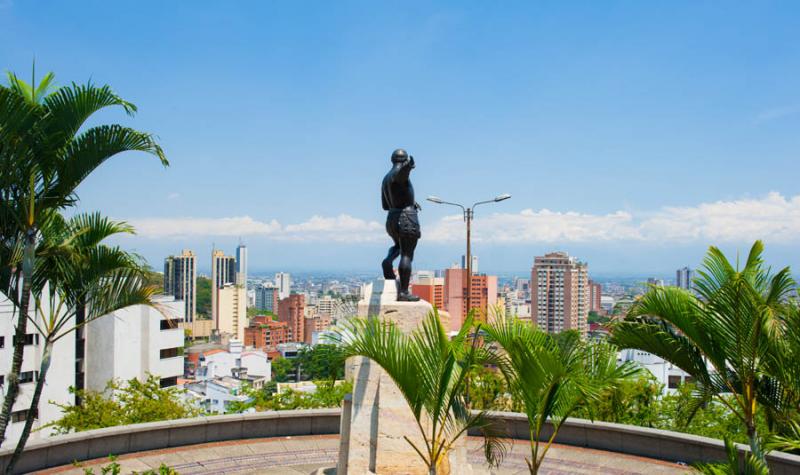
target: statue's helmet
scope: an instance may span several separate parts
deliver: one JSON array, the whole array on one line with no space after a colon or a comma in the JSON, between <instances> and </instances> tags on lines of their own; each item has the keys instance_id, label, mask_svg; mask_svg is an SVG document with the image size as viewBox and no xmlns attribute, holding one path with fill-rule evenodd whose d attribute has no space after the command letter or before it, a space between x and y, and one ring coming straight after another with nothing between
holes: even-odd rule
<instances>
[{"instance_id":1,"label":"statue's helmet","mask_svg":"<svg viewBox=\"0 0 800 475\"><path fill-rule=\"evenodd\" d=\"M392 163L400 163L405 162L408 158L408 153L403 149L396 149L392 154L391 159Z\"/></svg>"}]
</instances>

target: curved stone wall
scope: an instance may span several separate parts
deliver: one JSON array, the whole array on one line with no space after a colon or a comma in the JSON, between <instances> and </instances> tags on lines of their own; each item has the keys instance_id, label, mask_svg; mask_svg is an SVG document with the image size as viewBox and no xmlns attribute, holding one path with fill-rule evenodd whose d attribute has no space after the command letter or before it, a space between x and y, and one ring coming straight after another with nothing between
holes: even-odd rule
<instances>
[{"instance_id":1,"label":"curved stone wall","mask_svg":"<svg viewBox=\"0 0 800 475\"><path fill-rule=\"evenodd\" d=\"M340 409L316 409L310 410L267 412L205 417L114 427L55 437L29 444L18 466L21 473L103 457L163 448L237 439L326 434L339 434ZM557 443L605 450L677 462L710 461L724 458L723 443L717 440L685 434L626 425L570 419L562 427L556 439ZM510 436L516 439L529 439L527 419L523 414L497 412L491 415L505 422ZM800 456L775 453L769 456L772 473L779 475L800 473ZM0 471L3 471L13 449L0 450Z\"/></svg>"}]
</instances>

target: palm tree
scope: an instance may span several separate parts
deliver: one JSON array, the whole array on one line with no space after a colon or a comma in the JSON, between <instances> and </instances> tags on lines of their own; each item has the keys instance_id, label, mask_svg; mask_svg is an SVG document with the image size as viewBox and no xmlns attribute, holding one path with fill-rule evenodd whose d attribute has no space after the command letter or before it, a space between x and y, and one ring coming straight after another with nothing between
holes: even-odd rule
<instances>
[{"instance_id":1,"label":"palm tree","mask_svg":"<svg viewBox=\"0 0 800 475\"><path fill-rule=\"evenodd\" d=\"M468 344L468 337L473 328L473 315L468 316L461 330L453 339L449 339L435 308L425 318L419 328L410 334L405 334L392 322L376 318L363 319L357 318L346 321L335 339L343 344L345 356L365 356L381 366L397 386L407 402L417 423L424 445L412 442L410 438L403 436L421 458L432 475L446 469L444 464L449 452L459 438L473 428L480 429L484 435L484 452L490 464L499 464L506 449L496 425L489 420L485 411L469 412L464 396L467 375L470 370L492 361L492 356L474 340Z\"/></svg>"},{"instance_id":2,"label":"palm tree","mask_svg":"<svg viewBox=\"0 0 800 475\"><path fill-rule=\"evenodd\" d=\"M33 274L37 257L35 252L43 223L52 213L76 203L76 187L109 158L124 151L139 151L155 155L165 167L168 163L161 148L152 135L119 125L100 125L81 130L88 119L102 109L113 106L120 107L129 115L134 115L136 107L118 96L107 86L98 87L92 84L68 86L52 89L53 76L50 72L37 86L34 76L30 84L9 73L7 88L0 85L0 289L15 306L18 314L13 344L12 367L7 379L7 389L0 414L0 446L4 442L11 411L19 392L19 379L29 312Z\"/></svg>"},{"instance_id":3,"label":"palm tree","mask_svg":"<svg viewBox=\"0 0 800 475\"><path fill-rule=\"evenodd\" d=\"M734 267L719 249L711 247L694 282L695 294L675 287L653 287L632 306L626 320L612 326L612 340L619 346L647 351L668 361L690 374L698 386L694 409L715 398L730 409L746 428L751 452L763 462L764 456L757 428L757 418L761 403L774 407L780 407L780 381L771 374L771 367L781 360L779 343L785 330L781 317L794 284L788 266L773 275L764 265L762 258L763 244L757 240L753 245L743 268Z\"/></svg>"},{"instance_id":4,"label":"palm tree","mask_svg":"<svg viewBox=\"0 0 800 475\"><path fill-rule=\"evenodd\" d=\"M37 254L44 257L37 261L32 292L36 315L31 321L43 340L43 351L38 376L21 436L6 470L11 473L24 448L37 415L39 402L51 362L53 345L78 327L109 313L133 305L146 305L155 306L151 299L156 291L155 287L146 284L143 268L136 257L118 248L102 244L103 240L114 234L134 232L129 225L108 220L95 213L77 215L68 221L56 214L50 217L41 229L42 237ZM79 312L83 318L76 321Z\"/></svg>"},{"instance_id":5,"label":"palm tree","mask_svg":"<svg viewBox=\"0 0 800 475\"><path fill-rule=\"evenodd\" d=\"M503 351L498 350L497 361L507 381L512 397L521 403L529 423L531 455L526 461L531 474L537 474L546 455L564 422L583 404L587 404L596 399L602 391L620 380L637 375L640 369L629 362L617 367L617 349L606 343L590 343L582 341L578 333L570 331L555 335L549 334L526 322L498 313L494 322L482 328L488 344L498 344ZM552 424L552 432L542 447L541 439L547 420Z\"/></svg>"}]
</instances>

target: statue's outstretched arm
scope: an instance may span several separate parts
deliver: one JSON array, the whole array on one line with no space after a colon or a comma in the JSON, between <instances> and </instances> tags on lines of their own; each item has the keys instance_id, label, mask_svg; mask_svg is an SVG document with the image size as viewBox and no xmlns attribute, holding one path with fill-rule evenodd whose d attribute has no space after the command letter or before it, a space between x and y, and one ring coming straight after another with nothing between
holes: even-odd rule
<instances>
[{"instance_id":1,"label":"statue's outstretched arm","mask_svg":"<svg viewBox=\"0 0 800 475\"><path fill-rule=\"evenodd\" d=\"M404 183L408 181L411 170L415 168L414 157L410 155L409 159L402 163L395 175L394 180L399 183Z\"/></svg>"}]
</instances>

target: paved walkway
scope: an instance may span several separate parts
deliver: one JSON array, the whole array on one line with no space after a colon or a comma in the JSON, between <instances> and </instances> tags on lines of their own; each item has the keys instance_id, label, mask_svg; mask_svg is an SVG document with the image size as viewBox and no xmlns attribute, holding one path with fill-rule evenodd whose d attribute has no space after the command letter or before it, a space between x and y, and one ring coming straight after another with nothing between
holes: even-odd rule
<instances>
[{"instance_id":1,"label":"paved walkway","mask_svg":"<svg viewBox=\"0 0 800 475\"><path fill-rule=\"evenodd\" d=\"M224 474L307 475L319 468L335 466L338 454L338 435L330 435L239 440L195 445L121 455L118 460L125 474L155 469L163 462L178 471L180 475ZM685 474L688 469L679 465L651 459L597 450L559 445L554 445L550 450L540 473L544 475L589 474L636 475ZM491 470L492 475L528 474L525 456L529 454L529 446L526 441L515 441L501 467ZM474 467L485 467L485 462L479 449L480 439L470 437L468 441L469 458ZM65 466L35 473L42 474L84 474L83 469L70 466ZM99 467L108 464L107 460L99 459L83 463L84 468L93 468L95 473L100 473Z\"/></svg>"}]
</instances>

